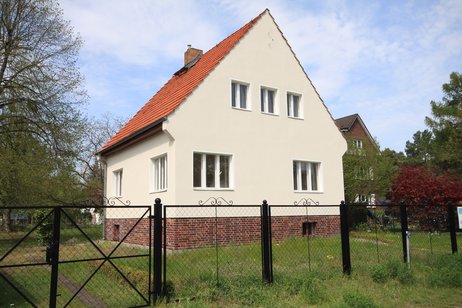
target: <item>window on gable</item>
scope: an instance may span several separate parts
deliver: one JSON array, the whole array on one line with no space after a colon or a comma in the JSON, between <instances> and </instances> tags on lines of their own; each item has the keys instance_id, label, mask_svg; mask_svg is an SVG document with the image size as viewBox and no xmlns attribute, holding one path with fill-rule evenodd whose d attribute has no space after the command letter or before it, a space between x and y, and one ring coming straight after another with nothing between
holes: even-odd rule
<instances>
[{"instance_id":1,"label":"window on gable","mask_svg":"<svg viewBox=\"0 0 462 308\"><path fill-rule=\"evenodd\" d=\"M120 169L113 172L114 186L114 194L117 198L118 197L122 196L122 185L123 175L123 171L124 170Z\"/></svg>"},{"instance_id":2,"label":"window on gable","mask_svg":"<svg viewBox=\"0 0 462 308\"><path fill-rule=\"evenodd\" d=\"M321 191L320 178L320 163L315 162L297 161L293 161L293 175L294 191L303 191L314 192Z\"/></svg>"},{"instance_id":3,"label":"window on gable","mask_svg":"<svg viewBox=\"0 0 462 308\"><path fill-rule=\"evenodd\" d=\"M250 107L248 101L248 84L232 81L231 86L231 103L233 108L244 109L250 109Z\"/></svg>"},{"instance_id":4,"label":"window on gable","mask_svg":"<svg viewBox=\"0 0 462 308\"><path fill-rule=\"evenodd\" d=\"M163 191L167 190L167 154L151 159L152 167L152 191L155 192Z\"/></svg>"},{"instance_id":5,"label":"window on gable","mask_svg":"<svg viewBox=\"0 0 462 308\"><path fill-rule=\"evenodd\" d=\"M363 144L362 140L358 139L354 139L356 140L353 140L353 144L356 149L361 149L363 148Z\"/></svg>"},{"instance_id":6,"label":"window on gable","mask_svg":"<svg viewBox=\"0 0 462 308\"><path fill-rule=\"evenodd\" d=\"M291 93L287 93L287 106L288 116L290 117L297 118L301 118L303 117L301 107L301 96L296 94Z\"/></svg>"},{"instance_id":7,"label":"window on gable","mask_svg":"<svg viewBox=\"0 0 462 308\"><path fill-rule=\"evenodd\" d=\"M262 87L260 91L261 108L261 112L265 113L276 114L276 107L275 103L276 95L276 90Z\"/></svg>"},{"instance_id":8,"label":"window on gable","mask_svg":"<svg viewBox=\"0 0 462 308\"><path fill-rule=\"evenodd\" d=\"M193 153L193 188L214 189L226 189L230 188L230 174L232 159L232 155L225 155L202 153Z\"/></svg>"}]
</instances>

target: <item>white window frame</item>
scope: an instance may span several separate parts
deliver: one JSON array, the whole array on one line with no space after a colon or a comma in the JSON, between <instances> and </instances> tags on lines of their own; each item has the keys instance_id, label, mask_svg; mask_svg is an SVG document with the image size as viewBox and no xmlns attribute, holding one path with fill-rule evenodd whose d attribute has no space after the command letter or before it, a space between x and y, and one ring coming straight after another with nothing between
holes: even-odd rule
<instances>
[{"instance_id":1,"label":"white window frame","mask_svg":"<svg viewBox=\"0 0 462 308\"><path fill-rule=\"evenodd\" d=\"M260 111L265 114L274 115L278 115L279 111L277 99L278 92L277 89L272 88L263 86L261 86L260 89ZM273 92L273 112L270 112L269 107L269 99L268 101L269 96L269 92Z\"/></svg>"},{"instance_id":2,"label":"white window frame","mask_svg":"<svg viewBox=\"0 0 462 308\"><path fill-rule=\"evenodd\" d=\"M232 154L218 153L205 152L199 151L193 151L192 171L193 169L192 179L193 183L192 184L194 190L234 190L234 159ZM228 187L220 187L220 157L224 156L228 157L229 164L228 168L229 172L228 179ZM206 156L215 156L214 165L214 177L215 181L214 183L214 187L207 187L207 178L206 171L207 173L206 162ZM201 187L194 187L194 155L201 155Z\"/></svg>"},{"instance_id":3,"label":"white window frame","mask_svg":"<svg viewBox=\"0 0 462 308\"><path fill-rule=\"evenodd\" d=\"M156 193L160 192L167 191L168 187L168 160L167 153L163 154L150 159L150 193Z\"/></svg>"},{"instance_id":4,"label":"white window frame","mask_svg":"<svg viewBox=\"0 0 462 308\"><path fill-rule=\"evenodd\" d=\"M298 119L303 119L304 117L304 113L302 99L302 95L297 93L291 92L287 92L286 96L287 102L287 114L289 118ZM293 97L298 97L298 116L294 116L294 104Z\"/></svg>"},{"instance_id":5,"label":"white window frame","mask_svg":"<svg viewBox=\"0 0 462 308\"><path fill-rule=\"evenodd\" d=\"M123 188L123 168L113 171L113 192L115 197L120 197L122 196Z\"/></svg>"},{"instance_id":6,"label":"white window frame","mask_svg":"<svg viewBox=\"0 0 462 308\"><path fill-rule=\"evenodd\" d=\"M375 205L375 194L364 195L362 194L357 194L355 198L355 203L361 203L366 204L370 206Z\"/></svg>"},{"instance_id":7,"label":"white window frame","mask_svg":"<svg viewBox=\"0 0 462 308\"><path fill-rule=\"evenodd\" d=\"M322 162L312 161L293 160L292 165L292 173L293 181L296 180L291 184L293 184L293 188L295 192L302 192L319 193L323 193L323 189ZM316 179L317 189L313 189L313 184L311 178L312 168L312 164L317 166L316 172L317 170L317 175ZM302 189L302 164L306 164L306 178L305 178L307 185L307 189ZM296 166L296 176L294 176L294 163Z\"/></svg>"},{"instance_id":8,"label":"white window frame","mask_svg":"<svg viewBox=\"0 0 462 308\"><path fill-rule=\"evenodd\" d=\"M250 89L250 84L245 82L235 80L231 80L231 90L230 97L231 107L234 109L249 111L251 111ZM245 86L246 87L246 91L245 100L246 98L245 106L243 109L241 106L241 94L240 96L241 90L241 86ZM235 98L235 102L233 102L233 84L237 84L236 91L236 92L234 96ZM235 106L233 106L233 103L235 103Z\"/></svg>"},{"instance_id":9,"label":"white window frame","mask_svg":"<svg viewBox=\"0 0 462 308\"><path fill-rule=\"evenodd\" d=\"M363 141L360 139L354 139L353 142L355 148L358 149L363 149Z\"/></svg>"}]
</instances>

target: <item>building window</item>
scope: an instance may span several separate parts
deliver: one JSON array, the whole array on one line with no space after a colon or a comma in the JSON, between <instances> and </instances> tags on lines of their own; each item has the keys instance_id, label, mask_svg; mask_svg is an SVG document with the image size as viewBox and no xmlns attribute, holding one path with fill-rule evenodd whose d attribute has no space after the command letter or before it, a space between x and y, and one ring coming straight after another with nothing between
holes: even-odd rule
<instances>
[{"instance_id":1,"label":"building window","mask_svg":"<svg viewBox=\"0 0 462 308\"><path fill-rule=\"evenodd\" d=\"M363 148L363 144L362 140L358 139L354 140L353 139L353 144L356 149L361 149Z\"/></svg>"},{"instance_id":2,"label":"building window","mask_svg":"<svg viewBox=\"0 0 462 308\"><path fill-rule=\"evenodd\" d=\"M232 159L231 155L208 154L204 153L193 153L193 188L214 189L228 189L231 187L230 182L230 174Z\"/></svg>"},{"instance_id":3,"label":"building window","mask_svg":"<svg viewBox=\"0 0 462 308\"><path fill-rule=\"evenodd\" d=\"M366 195L362 194L357 194L355 199L355 203L358 203L370 205L375 205L375 194Z\"/></svg>"},{"instance_id":4,"label":"building window","mask_svg":"<svg viewBox=\"0 0 462 308\"><path fill-rule=\"evenodd\" d=\"M303 222L302 227L302 235L305 236L313 236L315 233L316 227L316 223L314 222Z\"/></svg>"},{"instance_id":5,"label":"building window","mask_svg":"<svg viewBox=\"0 0 462 308\"><path fill-rule=\"evenodd\" d=\"M374 176L372 167L355 166L355 171L354 178L357 180L374 180Z\"/></svg>"},{"instance_id":6,"label":"building window","mask_svg":"<svg viewBox=\"0 0 462 308\"><path fill-rule=\"evenodd\" d=\"M114 190L115 196L119 197L122 196L122 187L123 175L123 171L124 170L120 169L113 172L114 184Z\"/></svg>"},{"instance_id":7,"label":"building window","mask_svg":"<svg viewBox=\"0 0 462 308\"><path fill-rule=\"evenodd\" d=\"M232 81L231 86L231 99L232 107L234 108L250 110L250 105L248 101L248 84L240 83L241 82Z\"/></svg>"},{"instance_id":8,"label":"building window","mask_svg":"<svg viewBox=\"0 0 462 308\"><path fill-rule=\"evenodd\" d=\"M302 118L301 101L301 96L296 94L291 93L287 93L287 105L288 115L289 117L298 118Z\"/></svg>"},{"instance_id":9,"label":"building window","mask_svg":"<svg viewBox=\"0 0 462 308\"><path fill-rule=\"evenodd\" d=\"M276 95L276 90L262 87L260 92L261 104L261 112L265 113L274 114L276 113L276 107L275 103Z\"/></svg>"},{"instance_id":10,"label":"building window","mask_svg":"<svg viewBox=\"0 0 462 308\"><path fill-rule=\"evenodd\" d=\"M320 174L320 163L315 162L295 161L293 163L293 175L294 191L303 191L314 192L321 191Z\"/></svg>"},{"instance_id":11,"label":"building window","mask_svg":"<svg viewBox=\"0 0 462 308\"><path fill-rule=\"evenodd\" d=\"M167 190L167 154L151 159L152 165L152 177L153 175L152 181L153 185L151 190L154 192L164 191Z\"/></svg>"}]
</instances>

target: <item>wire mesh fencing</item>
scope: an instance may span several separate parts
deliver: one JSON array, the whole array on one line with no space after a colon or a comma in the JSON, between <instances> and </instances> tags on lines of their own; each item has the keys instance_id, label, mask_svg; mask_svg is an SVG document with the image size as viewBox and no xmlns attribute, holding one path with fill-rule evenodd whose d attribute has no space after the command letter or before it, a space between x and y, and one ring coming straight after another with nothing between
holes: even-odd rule
<instances>
[{"instance_id":1,"label":"wire mesh fencing","mask_svg":"<svg viewBox=\"0 0 462 308\"><path fill-rule=\"evenodd\" d=\"M288 206L269 205L265 202L261 205L240 206L215 202L211 205L191 206L162 206L159 199L154 205L156 215L151 215L151 206L114 206L93 208L71 207L1 208L2 217L9 217L5 231L0 232L0 306L142 306L151 304L151 294L155 299L162 293L171 299L178 300L202 297L208 299L218 298L223 293L240 294L249 287L265 282L303 280L312 273L331 276L352 271L370 271L371 266L393 260L397 262L409 261L428 267L430 257L457 251L456 231L450 231L457 219L454 207L444 206L433 208L388 205L384 206L340 205L322 206L305 203Z\"/></svg>"},{"instance_id":2,"label":"wire mesh fencing","mask_svg":"<svg viewBox=\"0 0 462 308\"><path fill-rule=\"evenodd\" d=\"M408 236L410 261L418 261L427 259L433 256L451 253L451 236L449 230L448 206L430 206L420 205L418 206L407 206L408 226L409 232Z\"/></svg>"},{"instance_id":3,"label":"wire mesh fencing","mask_svg":"<svg viewBox=\"0 0 462 308\"><path fill-rule=\"evenodd\" d=\"M449 230L448 207L444 205L430 207L426 206L389 205L385 206L349 205L350 246L352 267L357 269L372 262L381 263L391 260L398 260L402 262L416 262L425 263L433 256L451 253L451 236Z\"/></svg>"},{"instance_id":4,"label":"wire mesh fencing","mask_svg":"<svg viewBox=\"0 0 462 308\"><path fill-rule=\"evenodd\" d=\"M257 283L261 282L261 231L260 206L164 206L164 214L165 235L164 244L164 281L168 296L178 298L186 298L208 296L217 287L226 288L252 282Z\"/></svg>"},{"instance_id":5,"label":"wire mesh fencing","mask_svg":"<svg viewBox=\"0 0 462 308\"><path fill-rule=\"evenodd\" d=\"M340 230L339 205L333 206L271 206L271 227L273 270L275 280L312 271L323 272L328 274L333 273L341 273L342 269L342 256Z\"/></svg>"},{"instance_id":6,"label":"wire mesh fencing","mask_svg":"<svg viewBox=\"0 0 462 308\"><path fill-rule=\"evenodd\" d=\"M355 205L349 205L350 246L352 265L353 268L359 269L363 266L378 263L384 262L388 260L403 260L403 245L400 218L399 206L377 206Z\"/></svg>"},{"instance_id":7,"label":"wire mesh fencing","mask_svg":"<svg viewBox=\"0 0 462 308\"><path fill-rule=\"evenodd\" d=\"M2 293L0 297L0 306L96 306L100 307L117 306L140 306L149 304L150 300L150 207L100 207L96 208L74 207L48 207L16 208L2 208L3 211L10 211L10 229L0 233L0 289ZM102 219L105 210L107 219Z\"/></svg>"}]
</instances>

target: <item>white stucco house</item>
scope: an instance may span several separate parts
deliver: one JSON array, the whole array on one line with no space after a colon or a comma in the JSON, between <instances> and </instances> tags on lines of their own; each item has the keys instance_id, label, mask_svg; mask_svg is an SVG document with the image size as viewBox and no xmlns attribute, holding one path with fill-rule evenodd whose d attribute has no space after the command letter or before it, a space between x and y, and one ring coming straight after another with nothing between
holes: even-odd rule
<instances>
[{"instance_id":1,"label":"white stucco house","mask_svg":"<svg viewBox=\"0 0 462 308\"><path fill-rule=\"evenodd\" d=\"M322 204L338 204L344 196L342 161L347 145L326 106L269 11L265 11L205 53L195 48L187 48L184 65L98 153L106 166L105 192L107 197L118 197L122 200L130 200L131 204L153 204L155 198L161 198L164 204L196 204L200 200L219 196L238 204L260 204L264 198L271 204L289 204L306 197Z\"/></svg>"},{"instance_id":2,"label":"white stucco house","mask_svg":"<svg viewBox=\"0 0 462 308\"><path fill-rule=\"evenodd\" d=\"M344 195L342 157L348 146L327 108L269 11L265 11L205 53L198 49L190 48L186 51L184 65L98 153L106 167L105 193L108 198L116 197L123 202L134 204L153 204L156 198L161 198L163 205L197 205L200 200L220 197L237 205L258 205L265 199L272 205L280 204L289 205L299 200L308 199L323 205L339 204ZM119 239L119 233L131 218L120 212L107 210L105 218L106 239ZM319 209L312 218L313 224L318 223L319 230L335 229L339 225L338 209ZM255 218L260 214L257 208L254 213L250 210L232 213L225 217L243 217L242 222L258 229L259 222ZM289 222L295 227L293 233L301 234L304 218L297 222L286 213L273 213L280 216L282 227ZM213 215L199 214L190 209L184 218L207 219ZM291 211L290 216L305 215L305 210L299 213ZM175 230L175 221L169 222L169 230ZM185 229L178 225L177 233ZM168 217L180 215L174 213Z\"/></svg>"}]
</instances>

